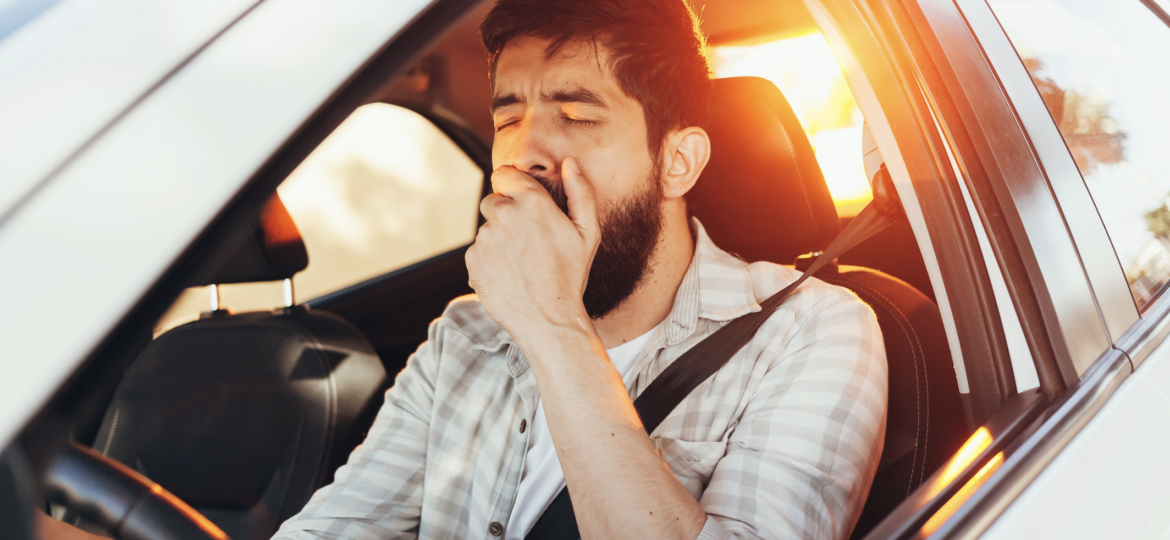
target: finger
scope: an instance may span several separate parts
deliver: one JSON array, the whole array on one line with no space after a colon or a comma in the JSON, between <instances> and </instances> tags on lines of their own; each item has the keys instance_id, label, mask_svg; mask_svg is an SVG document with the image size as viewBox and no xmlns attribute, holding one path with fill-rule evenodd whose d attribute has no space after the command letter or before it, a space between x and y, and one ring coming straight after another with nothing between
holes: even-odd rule
<instances>
[{"instance_id":1,"label":"finger","mask_svg":"<svg viewBox=\"0 0 1170 540\"><path fill-rule=\"evenodd\" d=\"M480 205L480 211L486 221L490 222L496 219L501 206L508 203L511 199L507 196L496 193L492 193L482 199Z\"/></svg>"},{"instance_id":2,"label":"finger","mask_svg":"<svg viewBox=\"0 0 1170 540\"><path fill-rule=\"evenodd\" d=\"M513 197L535 190L544 191L543 187L533 178L529 175L511 166L504 165L498 168L493 172L491 179L493 192L497 194Z\"/></svg>"},{"instance_id":3,"label":"finger","mask_svg":"<svg viewBox=\"0 0 1170 540\"><path fill-rule=\"evenodd\" d=\"M599 228L597 214L597 206L595 193L593 185L581 172L579 166L574 158L568 157L562 162L561 173L563 186L567 199L570 220L583 232L591 235L596 233Z\"/></svg>"}]
</instances>

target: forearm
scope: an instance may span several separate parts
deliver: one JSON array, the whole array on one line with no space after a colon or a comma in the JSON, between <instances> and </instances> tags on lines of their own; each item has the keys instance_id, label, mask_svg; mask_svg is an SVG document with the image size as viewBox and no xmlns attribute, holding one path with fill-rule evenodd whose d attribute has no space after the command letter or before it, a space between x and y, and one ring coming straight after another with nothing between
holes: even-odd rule
<instances>
[{"instance_id":1,"label":"forearm","mask_svg":"<svg viewBox=\"0 0 1170 540\"><path fill-rule=\"evenodd\" d=\"M540 341L522 345L533 368L552 436L573 500L574 511L583 538L635 537L640 538L696 538L703 525L707 515L667 467L645 431L619 374L613 366L587 318L541 333Z\"/></svg>"}]
</instances>

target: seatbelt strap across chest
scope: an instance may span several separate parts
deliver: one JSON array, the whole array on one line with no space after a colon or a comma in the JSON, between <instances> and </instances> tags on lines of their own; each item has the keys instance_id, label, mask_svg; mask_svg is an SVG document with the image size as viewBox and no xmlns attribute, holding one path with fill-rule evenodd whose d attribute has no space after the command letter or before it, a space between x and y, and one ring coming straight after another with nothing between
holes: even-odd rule
<instances>
[{"instance_id":1,"label":"seatbelt strap across chest","mask_svg":"<svg viewBox=\"0 0 1170 540\"><path fill-rule=\"evenodd\" d=\"M648 434L652 433L665 418L695 388L710 377L730 360L732 356L751 340L762 325L804 281L842 254L896 222L902 211L884 164L874 183L874 198L845 228L797 280L760 303L760 311L744 315L727 324L687 351L667 367L633 402ZM575 540L580 537L567 486L553 500L527 534L526 540Z\"/></svg>"}]
</instances>

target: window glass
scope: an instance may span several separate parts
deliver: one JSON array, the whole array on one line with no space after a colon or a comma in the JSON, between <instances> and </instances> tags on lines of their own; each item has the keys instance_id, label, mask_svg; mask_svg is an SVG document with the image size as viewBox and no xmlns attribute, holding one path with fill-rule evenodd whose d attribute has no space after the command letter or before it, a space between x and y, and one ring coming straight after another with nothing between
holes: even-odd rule
<instances>
[{"instance_id":1,"label":"window glass","mask_svg":"<svg viewBox=\"0 0 1170 540\"><path fill-rule=\"evenodd\" d=\"M713 47L710 54L716 78L755 76L770 80L780 89L798 117L809 138L840 216L853 217L873 198L863 164L862 139L863 118L836 60L825 38L820 32L815 31L804 35L750 45Z\"/></svg>"},{"instance_id":2,"label":"window glass","mask_svg":"<svg viewBox=\"0 0 1170 540\"><path fill-rule=\"evenodd\" d=\"M484 172L432 123L414 112L389 104L377 103L360 107L332 134L277 189L304 238L310 255L310 266L295 278L298 295L306 299L339 289L431 257L469 243L474 239Z\"/></svg>"},{"instance_id":3,"label":"window glass","mask_svg":"<svg viewBox=\"0 0 1170 540\"><path fill-rule=\"evenodd\" d=\"M357 108L278 188L278 194L301 232L309 254L309 267L293 278L298 302L381 275L470 243L474 239L484 172L456 145L434 125L419 114L390 104L376 103ZM237 312L268 309L282 305L282 289L279 283L221 285L220 295L223 306ZM207 286L187 289L156 326L156 333L196 318L210 303Z\"/></svg>"},{"instance_id":4,"label":"window glass","mask_svg":"<svg viewBox=\"0 0 1170 540\"><path fill-rule=\"evenodd\" d=\"M1028 69L1085 180L1112 241L1138 307L1143 309L1170 279L1170 120L1170 69L1166 69L1170 51L1170 29L1140 0L992 0L988 1Z\"/></svg>"}]
</instances>

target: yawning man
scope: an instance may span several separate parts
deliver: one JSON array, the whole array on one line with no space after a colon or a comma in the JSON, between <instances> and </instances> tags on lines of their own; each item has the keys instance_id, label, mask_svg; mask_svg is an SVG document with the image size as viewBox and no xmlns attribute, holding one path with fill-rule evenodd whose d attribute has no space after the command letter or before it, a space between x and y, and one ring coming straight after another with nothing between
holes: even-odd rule
<instances>
[{"instance_id":1,"label":"yawning man","mask_svg":"<svg viewBox=\"0 0 1170 540\"><path fill-rule=\"evenodd\" d=\"M725 366L698 387L648 436L632 403L640 393L684 352L798 277L798 271L768 263L748 264L714 246L697 220L689 218L685 199L713 152L703 125L712 82L694 14L682 0L500 0L480 27L489 56L494 127L492 193L480 205L486 221L465 257L475 295L455 300L430 327L429 337L398 376L366 440L302 512L281 526L278 539L523 538L565 486L583 538L845 538L858 518L880 454L885 425L887 380L883 343L873 312L848 291L813 279L802 285Z\"/></svg>"}]
</instances>

